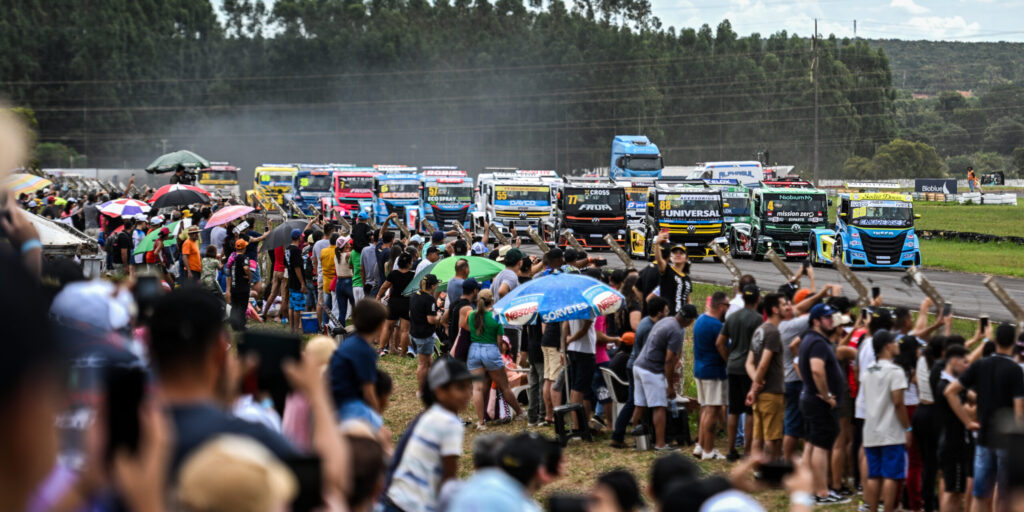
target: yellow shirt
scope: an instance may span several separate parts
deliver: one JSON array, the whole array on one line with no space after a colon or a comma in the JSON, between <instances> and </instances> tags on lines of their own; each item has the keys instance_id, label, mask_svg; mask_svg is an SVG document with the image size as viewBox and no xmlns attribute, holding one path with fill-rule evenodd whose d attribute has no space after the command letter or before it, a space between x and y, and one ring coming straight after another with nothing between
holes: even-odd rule
<instances>
[{"instance_id":1,"label":"yellow shirt","mask_svg":"<svg viewBox=\"0 0 1024 512\"><path fill-rule=\"evenodd\" d=\"M334 254L335 254L335 247L330 245L321 250L320 259L323 278L323 291L328 292L330 291L329 286L336 276L336 270Z\"/></svg>"}]
</instances>

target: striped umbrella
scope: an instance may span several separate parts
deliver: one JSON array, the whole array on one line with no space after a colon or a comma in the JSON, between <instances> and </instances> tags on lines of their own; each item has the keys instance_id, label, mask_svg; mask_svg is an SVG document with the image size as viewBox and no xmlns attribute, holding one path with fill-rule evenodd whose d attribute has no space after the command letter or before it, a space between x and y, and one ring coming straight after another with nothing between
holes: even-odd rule
<instances>
[{"instance_id":1,"label":"striped umbrella","mask_svg":"<svg viewBox=\"0 0 1024 512\"><path fill-rule=\"evenodd\" d=\"M22 193L31 194L37 191L50 186L53 183L49 180L35 175L29 174L18 173L9 175L3 182L2 188L6 188L16 197Z\"/></svg>"},{"instance_id":2,"label":"striped umbrella","mask_svg":"<svg viewBox=\"0 0 1024 512\"><path fill-rule=\"evenodd\" d=\"M225 224L231 221L242 217L255 210L254 208L243 205L231 205L220 209L213 213L207 222L205 227L208 229L220 225Z\"/></svg>"},{"instance_id":3,"label":"striped umbrella","mask_svg":"<svg viewBox=\"0 0 1024 512\"><path fill-rule=\"evenodd\" d=\"M128 199L116 199L118 200L109 201L100 205L100 212L111 217L126 217L148 212L152 208L148 204L140 200Z\"/></svg>"}]
</instances>

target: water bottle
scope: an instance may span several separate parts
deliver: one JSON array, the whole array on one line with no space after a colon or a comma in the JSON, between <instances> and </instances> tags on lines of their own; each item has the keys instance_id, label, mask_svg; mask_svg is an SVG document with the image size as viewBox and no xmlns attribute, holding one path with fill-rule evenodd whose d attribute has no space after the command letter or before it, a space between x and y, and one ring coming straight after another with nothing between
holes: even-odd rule
<instances>
[{"instance_id":1,"label":"water bottle","mask_svg":"<svg viewBox=\"0 0 1024 512\"><path fill-rule=\"evenodd\" d=\"M678 418L678 414L679 412L678 407L678 403L673 399L669 399L668 407L670 414L673 419Z\"/></svg>"}]
</instances>

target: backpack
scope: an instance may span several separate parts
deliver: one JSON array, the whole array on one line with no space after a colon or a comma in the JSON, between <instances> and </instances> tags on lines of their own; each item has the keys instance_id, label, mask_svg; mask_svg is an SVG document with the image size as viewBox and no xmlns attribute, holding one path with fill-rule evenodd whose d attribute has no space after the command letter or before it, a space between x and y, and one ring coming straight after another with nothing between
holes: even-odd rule
<instances>
[{"instance_id":1,"label":"backpack","mask_svg":"<svg viewBox=\"0 0 1024 512\"><path fill-rule=\"evenodd\" d=\"M302 259L303 277L308 282L315 280L315 275L314 262L312 254L312 244L307 244L302 251Z\"/></svg>"}]
</instances>

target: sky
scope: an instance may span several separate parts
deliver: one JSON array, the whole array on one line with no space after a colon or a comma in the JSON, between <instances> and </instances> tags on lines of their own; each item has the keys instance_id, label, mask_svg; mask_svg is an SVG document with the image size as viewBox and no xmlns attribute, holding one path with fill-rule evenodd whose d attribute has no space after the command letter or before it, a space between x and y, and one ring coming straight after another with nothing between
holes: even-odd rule
<instances>
[{"instance_id":1,"label":"sky","mask_svg":"<svg viewBox=\"0 0 1024 512\"><path fill-rule=\"evenodd\" d=\"M854 19L857 37L877 39L932 40L947 40L968 42L993 41L1024 42L1024 27L1019 22L1024 16L1024 0L718 0L651 0L654 15L660 18L665 27L698 27L706 23L714 29L722 19L728 19L738 34L747 35L756 32L766 35L783 30L803 36L813 33L814 19L818 18L818 30L823 36L854 37Z\"/></svg>"}]
</instances>

